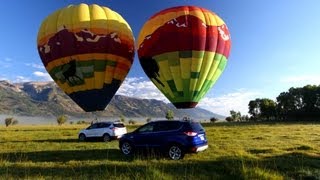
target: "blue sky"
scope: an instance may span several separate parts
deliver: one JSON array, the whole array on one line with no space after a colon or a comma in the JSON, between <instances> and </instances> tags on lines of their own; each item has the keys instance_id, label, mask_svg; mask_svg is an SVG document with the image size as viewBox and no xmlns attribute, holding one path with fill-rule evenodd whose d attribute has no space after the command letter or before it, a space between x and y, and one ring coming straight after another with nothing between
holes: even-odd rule
<instances>
[{"instance_id":1,"label":"blue sky","mask_svg":"<svg viewBox=\"0 0 320 180\"><path fill-rule=\"evenodd\" d=\"M268 0L263 1L251 0L243 0L239 1L231 0L163 0L159 1L143 0L67 1L50 0L46 1L31 0L27 1L11 0L0 6L0 17L2 17L0 49L0 79L14 82L37 81L45 81L50 80L39 58L36 46L36 41L38 30L43 19L56 10L71 4L78 4L82 2L89 4L94 3L109 7L123 16L130 25L136 38L145 21L156 12L169 7L181 5L196 5L210 10L218 14L227 24L231 35L232 45L231 52L226 69L212 89L208 93L198 106L223 115L229 115L229 111L233 109L246 115L248 109L248 102L258 97L264 97L274 99L282 92L286 91L291 87L299 87L309 84L320 85L320 32L320 10L320 1L316 0L303 1L299 0ZM124 83L117 93L140 98L154 98L167 101L146 76L142 70L136 56L131 70Z\"/></svg>"}]
</instances>

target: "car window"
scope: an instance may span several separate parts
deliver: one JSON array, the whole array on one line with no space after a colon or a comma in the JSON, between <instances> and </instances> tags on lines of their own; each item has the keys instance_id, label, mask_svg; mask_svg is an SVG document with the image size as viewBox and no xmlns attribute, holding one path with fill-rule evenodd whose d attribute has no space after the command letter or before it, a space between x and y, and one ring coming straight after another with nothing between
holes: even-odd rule
<instances>
[{"instance_id":1,"label":"car window","mask_svg":"<svg viewBox=\"0 0 320 180\"><path fill-rule=\"evenodd\" d=\"M147 124L138 129L137 132L141 133L148 132L153 132L154 128L154 123L149 123L151 124Z\"/></svg>"},{"instance_id":2,"label":"car window","mask_svg":"<svg viewBox=\"0 0 320 180\"><path fill-rule=\"evenodd\" d=\"M170 131L179 129L182 125L182 124L176 121L163 121L165 122L161 121L163 122L158 122L154 123L156 124L154 128L154 131Z\"/></svg>"},{"instance_id":3,"label":"car window","mask_svg":"<svg viewBox=\"0 0 320 180\"><path fill-rule=\"evenodd\" d=\"M178 129L183 125L179 122L175 122L177 121L173 122L169 122L167 125L168 130L176 130Z\"/></svg>"},{"instance_id":4,"label":"car window","mask_svg":"<svg viewBox=\"0 0 320 180\"><path fill-rule=\"evenodd\" d=\"M154 122L154 127L153 131L156 132L163 131L167 131L168 129L165 122L156 122L155 124Z\"/></svg>"},{"instance_id":5,"label":"car window","mask_svg":"<svg viewBox=\"0 0 320 180\"><path fill-rule=\"evenodd\" d=\"M95 123L97 124L93 124L86 129L94 129L98 128L98 127L100 123Z\"/></svg>"},{"instance_id":6,"label":"car window","mask_svg":"<svg viewBox=\"0 0 320 180\"><path fill-rule=\"evenodd\" d=\"M125 127L125 125L121 123L114 123L114 127L116 127L120 128Z\"/></svg>"},{"instance_id":7,"label":"car window","mask_svg":"<svg viewBox=\"0 0 320 180\"><path fill-rule=\"evenodd\" d=\"M99 127L100 128L107 128L111 125L108 123L101 123Z\"/></svg>"},{"instance_id":8,"label":"car window","mask_svg":"<svg viewBox=\"0 0 320 180\"><path fill-rule=\"evenodd\" d=\"M204 131L204 129L200 123L198 122L190 122L191 128L195 131Z\"/></svg>"}]
</instances>

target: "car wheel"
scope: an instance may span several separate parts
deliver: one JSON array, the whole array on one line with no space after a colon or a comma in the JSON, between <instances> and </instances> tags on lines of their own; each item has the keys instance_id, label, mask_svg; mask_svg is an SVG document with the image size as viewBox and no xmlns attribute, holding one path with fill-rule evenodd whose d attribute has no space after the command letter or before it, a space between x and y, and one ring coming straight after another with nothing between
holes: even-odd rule
<instances>
[{"instance_id":1,"label":"car wheel","mask_svg":"<svg viewBox=\"0 0 320 180\"><path fill-rule=\"evenodd\" d=\"M122 142L120 147L121 151L124 155L132 155L134 150L133 145L132 147L131 143L127 142Z\"/></svg>"},{"instance_id":2,"label":"car wheel","mask_svg":"<svg viewBox=\"0 0 320 180\"><path fill-rule=\"evenodd\" d=\"M111 141L111 138L109 134L104 134L103 136L103 140L104 142L108 142Z\"/></svg>"},{"instance_id":3,"label":"car wheel","mask_svg":"<svg viewBox=\"0 0 320 180\"><path fill-rule=\"evenodd\" d=\"M86 138L85 134L80 134L78 138L79 138L79 141L85 141L86 139Z\"/></svg>"},{"instance_id":4,"label":"car wheel","mask_svg":"<svg viewBox=\"0 0 320 180\"><path fill-rule=\"evenodd\" d=\"M175 160L183 159L184 155L184 152L180 145L174 144L172 145L170 145L168 149L168 155L170 159Z\"/></svg>"}]
</instances>

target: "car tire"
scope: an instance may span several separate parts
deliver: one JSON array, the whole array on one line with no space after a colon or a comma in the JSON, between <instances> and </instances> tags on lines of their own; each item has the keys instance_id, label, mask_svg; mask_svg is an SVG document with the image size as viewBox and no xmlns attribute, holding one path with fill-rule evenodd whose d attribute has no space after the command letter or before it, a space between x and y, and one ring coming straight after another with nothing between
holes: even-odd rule
<instances>
[{"instance_id":1,"label":"car tire","mask_svg":"<svg viewBox=\"0 0 320 180\"><path fill-rule=\"evenodd\" d=\"M84 142L82 141L86 141L86 137L85 134L81 133L78 138L80 140L78 141Z\"/></svg>"},{"instance_id":2,"label":"car tire","mask_svg":"<svg viewBox=\"0 0 320 180\"><path fill-rule=\"evenodd\" d=\"M127 156L129 156L133 154L134 152L134 148L132 144L127 141L125 141L120 144L120 149L123 154Z\"/></svg>"},{"instance_id":3,"label":"car tire","mask_svg":"<svg viewBox=\"0 0 320 180\"><path fill-rule=\"evenodd\" d=\"M172 144L171 146L170 144L167 150L167 154L169 158L169 159L174 160L178 160L183 159L184 155L184 151L182 147L180 145L176 144Z\"/></svg>"},{"instance_id":4,"label":"car tire","mask_svg":"<svg viewBox=\"0 0 320 180\"><path fill-rule=\"evenodd\" d=\"M104 134L103 136L103 140L104 142L108 142L111 141L111 136L108 134Z\"/></svg>"}]
</instances>

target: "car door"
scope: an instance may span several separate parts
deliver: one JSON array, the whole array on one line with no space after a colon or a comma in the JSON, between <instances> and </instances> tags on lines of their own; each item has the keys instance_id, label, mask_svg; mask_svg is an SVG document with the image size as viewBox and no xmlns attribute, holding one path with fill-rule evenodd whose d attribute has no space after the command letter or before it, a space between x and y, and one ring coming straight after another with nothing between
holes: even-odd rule
<instances>
[{"instance_id":1,"label":"car door","mask_svg":"<svg viewBox=\"0 0 320 180\"><path fill-rule=\"evenodd\" d=\"M155 123L153 122L154 123L149 123L143 126L136 130L134 134L134 138L135 146L140 147L150 147L154 146L153 138L154 136L154 131Z\"/></svg>"},{"instance_id":2,"label":"car door","mask_svg":"<svg viewBox=\"0 0 320 180\"><path fill-rule=\"evenodd\" d=\"M155 147L160 147L166 144L168 136L168 123L166 122L160 121L162 122L155 122L154 128L153 131L153 135L150 137L152 142L152 146Z\"/></svg>"},{"instance_id":3,"label":"car door","mask_svg":"<svg viewBox=\"0 0 320 180\"><path fill-rule=\"evenodd\" d=\"M96 123L92 125L87 128L87 137L96 137L97 132L99 131L98 126L99 128L100 123Z\"/></svg>"},{"instance_id":4,"label":"car door","mask_svg":"<svg viewBox=\"0 0 320 180\"><path fill-rule=\"evenodd\" d=\"M110 125L112 124L108 123L100 123L98 126L95 136L97 137L101 137L106 133L108 133L111 137L113 134L111 128L110 130Z\"/></svg>"}]
</instances>

